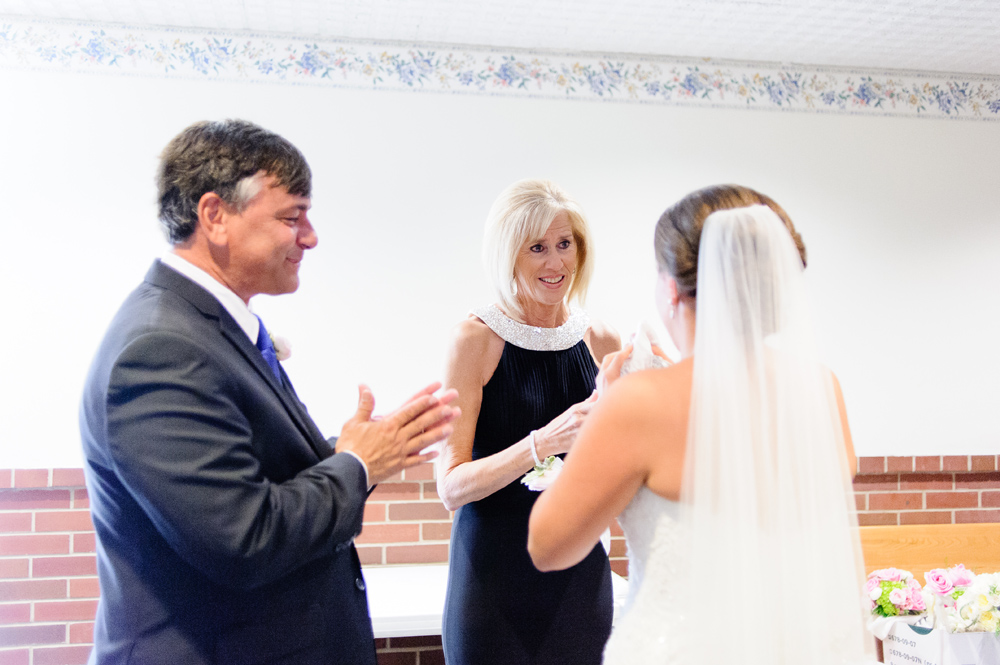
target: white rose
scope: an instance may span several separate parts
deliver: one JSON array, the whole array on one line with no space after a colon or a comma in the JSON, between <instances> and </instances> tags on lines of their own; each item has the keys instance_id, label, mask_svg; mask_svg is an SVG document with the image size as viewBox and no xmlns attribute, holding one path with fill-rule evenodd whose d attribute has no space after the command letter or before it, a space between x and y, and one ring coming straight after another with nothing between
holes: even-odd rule
<instances>
[{"instance_id":1,"label":"white rose","mask_svg":"<svg viewBox=\"0 0 1000 665\"><path fill-rule=\"evenodd\" d=\"M278 361L283 361L288 359L291 355L291 347L290 342L285 338L280 336L270 335L275 352L276 357Z\"/></svg>"}]
</instances>

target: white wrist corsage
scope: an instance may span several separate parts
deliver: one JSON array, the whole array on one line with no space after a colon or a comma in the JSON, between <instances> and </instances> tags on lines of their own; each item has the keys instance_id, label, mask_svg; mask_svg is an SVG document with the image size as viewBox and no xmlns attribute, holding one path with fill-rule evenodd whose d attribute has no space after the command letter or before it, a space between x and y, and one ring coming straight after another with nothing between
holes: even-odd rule
<instances>
[{"instance_id":1,"label":"white wrist corsage","mask_svg":"<svg viewBox=\"0 0 1000 665\"><path fill-rule=\"evenodd\" d=\"M563 467L563 459L553 456L549 456L545 460L538 464L521 479L521 483L526 485L529 490L539 492L545 490L553 483Z\"/></svg>"}]
</instances>

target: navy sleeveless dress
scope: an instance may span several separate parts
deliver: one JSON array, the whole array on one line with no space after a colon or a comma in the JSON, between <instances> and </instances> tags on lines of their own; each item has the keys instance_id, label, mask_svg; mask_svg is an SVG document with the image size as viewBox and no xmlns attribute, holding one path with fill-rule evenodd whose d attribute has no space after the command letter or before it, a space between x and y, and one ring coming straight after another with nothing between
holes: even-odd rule
<instances>
[{"instance_id":1,"label":"navy sleeveless dress","mask_svg":"<svg viewBox=\"0 0 1000 665\"><path fill-rule=\"evenodd\" d=\"M452 531L448 586L443 619L443 650L447 665L598 665L612 626L613 595L608 558L600 542L581 563L564 571L540 573L531 562L526 548L529 513L539 493L528 490L518 479L484 499L464 505L455 514ZM474 312L506 341L499 365L484 390L473 446L473 460L495 454L545 425L575 403L585 400L593 391L598 369L582 337L589 323L583 313L576 310L567 323L556 329L535 328L509 320L495 306Z\"/></svg>"}]
</instances>

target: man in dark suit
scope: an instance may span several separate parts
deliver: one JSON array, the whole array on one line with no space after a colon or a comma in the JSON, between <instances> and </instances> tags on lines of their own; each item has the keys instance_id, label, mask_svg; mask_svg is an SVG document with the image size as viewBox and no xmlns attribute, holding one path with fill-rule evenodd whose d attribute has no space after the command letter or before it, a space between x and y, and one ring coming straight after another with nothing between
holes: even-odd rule
<instances>
[{"instance_id":1,"label":"man in dark suit","mask_svg":"<svg viewBox=\"0 0 1000 665\"><path fill-rule=\"evenodd\" d=\"M352 540L360 531L365 500L371 485L435 454L419 452L449 435L458 408L449 406L454 391L435 397L439 384L428 386L387 418L372 420L373 396L362 386L357 413L345 425L338 439L323 439L275 358L262 322L248 309L249 298L259 293L280 294L297 290L299 263L318 238L309 220L311 174L304 158L287 140L245 121L193 124L172 140L163 153L158 177L160 216L173 246L122 305L100 346L88 376L80 416L86 475L95 530L101 592L91 662L185 665L216 663L375 664L375 652L363 577Z\"/></svg>"}]
</instances>

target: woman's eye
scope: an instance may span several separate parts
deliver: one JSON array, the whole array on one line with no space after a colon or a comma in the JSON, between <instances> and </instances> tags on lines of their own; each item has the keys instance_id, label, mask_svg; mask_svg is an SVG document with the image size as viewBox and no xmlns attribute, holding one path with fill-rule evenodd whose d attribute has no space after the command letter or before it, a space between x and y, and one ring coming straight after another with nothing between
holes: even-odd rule
<instances>
[{"instance_id":1,"label":"woman's eye","mask_svg":"<svg viewBox=\"0 0 1000 665\"><path fill-rule=\"evenodd\" d=\"M566 249L571 246L571 242L568 240L564 240L559 243L559 248L562 249Z\"/></svg>"},{"instance_id":2,"label":"woman's eye","mask_svg":"<svg viewBox=\"0 0 1000 665\"><path fill-rule=\"evenodd\" d=\"M529 251L536 253L543 251L543 249L542 245L538 244L537 244L530 247Z\"/></svg>"}]
</instances>

